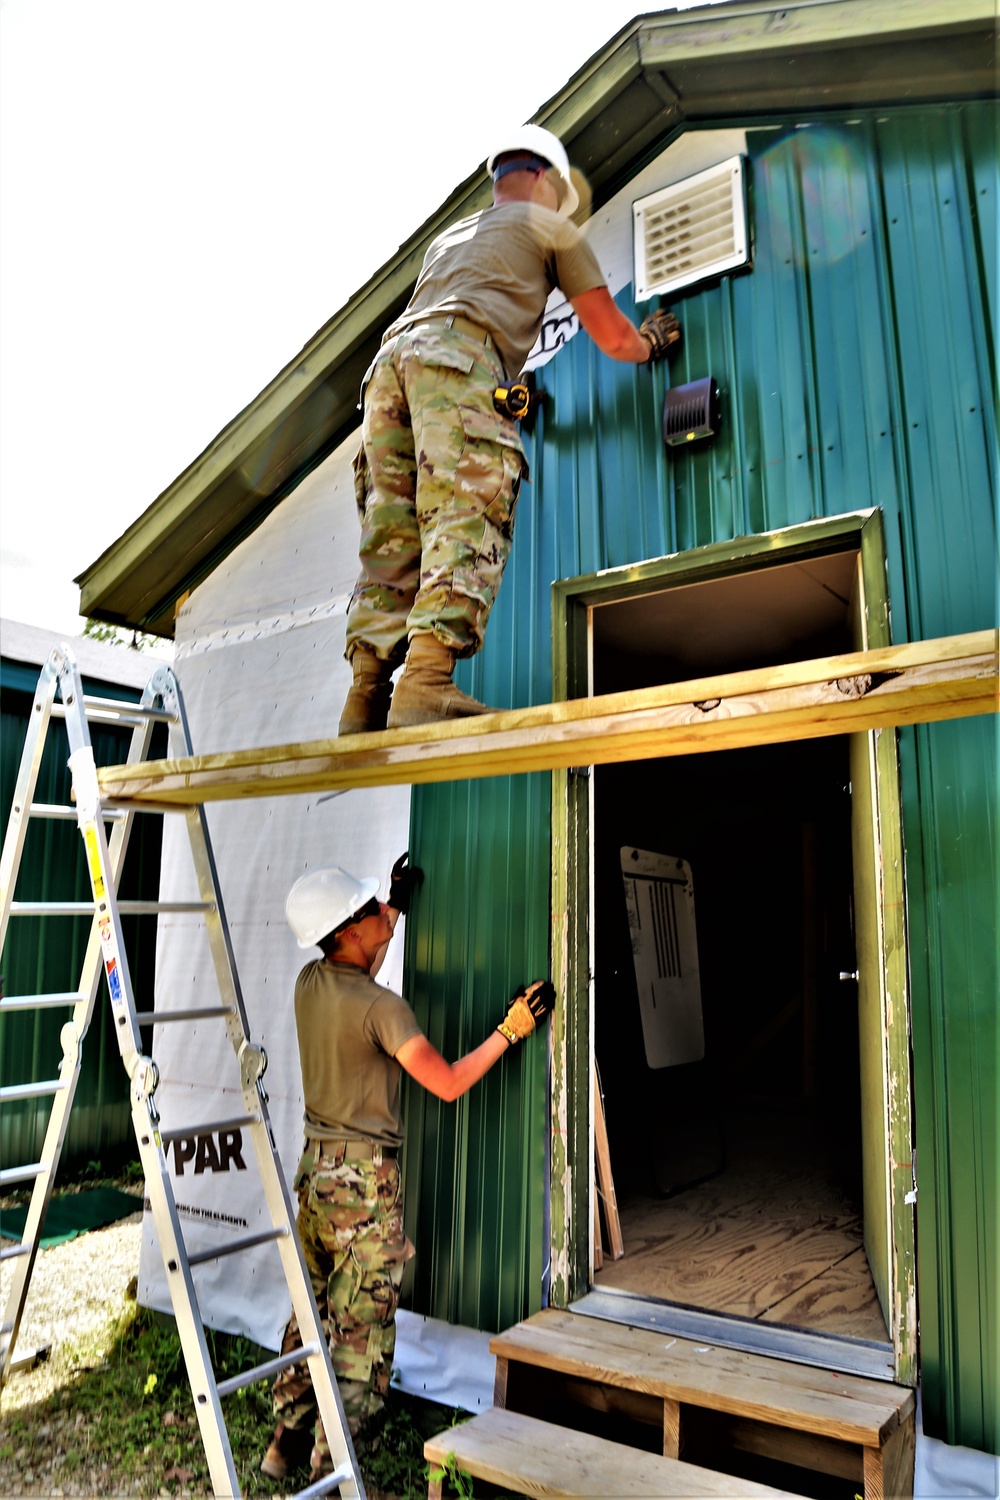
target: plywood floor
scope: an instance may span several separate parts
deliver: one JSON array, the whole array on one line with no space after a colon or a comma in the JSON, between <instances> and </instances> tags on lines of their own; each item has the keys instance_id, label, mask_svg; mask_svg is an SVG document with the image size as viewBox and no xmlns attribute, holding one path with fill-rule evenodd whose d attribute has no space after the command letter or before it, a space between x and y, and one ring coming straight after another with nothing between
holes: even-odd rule
<instances>
[{"instance_id":1,"label":"plywood floor","mask_svg":"<svg viewBox=\"0 0 1000 1500\"><path fill-rule=\"evenodd\" d=\"M860 1183L826 1145L811 1138L799 1123L743 1118L726 1123L727 1165L719 1175L670 1197L634 1189L617 1196L625 1253L617 1263L606 1259L594 1278L597 1289L613 1287L692 1307L845 1336L887 1343L888 1337L863 1246Z\"/></svg>"}]
</instances>

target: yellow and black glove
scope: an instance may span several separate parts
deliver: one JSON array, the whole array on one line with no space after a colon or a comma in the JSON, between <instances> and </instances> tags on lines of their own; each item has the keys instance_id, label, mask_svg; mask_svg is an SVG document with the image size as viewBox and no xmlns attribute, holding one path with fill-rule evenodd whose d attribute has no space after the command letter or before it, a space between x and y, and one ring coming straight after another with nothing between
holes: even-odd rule
<instances>
[{"instance_id":1,"label":"yellow and black glove","mask_svg":"<svg viewBox=\"0 0 1000 1500\"><path fill-rule=\"evenodd\" d=\"M535 981L530 987L520 986L512 998L503 1021L498 1025L497 1030L508 1039L511 1045L528 1036L536 1029L536 1025L547 1017L554 1008L556 993L551 981Z\"/></svg>"},{"instance_id":2,"label":"yellow and black glove","mask_svg":"<svg viewBox=\"0 0 1000 1500\"><path fill-rule=\"evenodd\" d=\"M670 310L662 309L651 314L644 319L638 330L639 335L649 347L648 363L664 358L679 345L681 338L681 330L676 318Z\"/></svg>"}]
</instances>

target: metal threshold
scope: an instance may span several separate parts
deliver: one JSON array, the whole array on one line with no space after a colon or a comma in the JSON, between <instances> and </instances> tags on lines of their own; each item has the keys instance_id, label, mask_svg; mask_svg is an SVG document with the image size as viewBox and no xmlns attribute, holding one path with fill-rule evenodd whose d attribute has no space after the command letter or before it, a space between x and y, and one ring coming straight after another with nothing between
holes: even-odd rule
<instances>
[{"instance_id":1,"label":"metal threshold","mask_svg":"<svg viewBox=\"0 0 1000 1500\"><path fill-rule=\"evenodd\" d=\"M781 1325L761 1323L724 1314L712 1313L612 1288L588 1293L568 1306L570 1312L603 1320L624 1324L836 1371L889 1381L896 1379L892 1345Z\"/></svg>"}]
</instances>

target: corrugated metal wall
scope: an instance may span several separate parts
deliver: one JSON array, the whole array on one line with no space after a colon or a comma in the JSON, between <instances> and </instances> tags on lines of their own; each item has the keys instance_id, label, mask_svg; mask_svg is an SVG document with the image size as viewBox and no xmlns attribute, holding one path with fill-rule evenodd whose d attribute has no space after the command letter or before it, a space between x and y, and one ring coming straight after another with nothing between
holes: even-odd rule
<instances>
[{"instance_id":1,"label":"corrugated metal wall","mask_svg":"<svg viewBox=\"0 0 1000 1500\"><path fill-rule=\"evenodd\" d=\"M91 1026L83 1047L81 1071L61 1159L62 1169L100 1158L105 1165L135 1154L126 1077L111 1024L111 1009L103 979ZM11 917L1 962L7 996L44 994L77 988L91 924L80 917ZM29 825L14 899L26 901L91 899L77 824L35 819ZM57 1077L63 1057L59 1036L69 1011L18 1012L0 1019L0 1086ZM26 668L4 664L0 688L0 817L6 830L37 676ZM51 1107L50 1098L7 1103L0 1114L0 1159L9 1167L38 1160ZM120 889L123 897L158 895L162 819L140 817L135 821ZM129 962L140 1008L153 1008L156 917L123 918ZM67 805L70 801L67 739L62 721L52 720L36 791L37 802ZM128 731L91 727L97 764L119 764L128 754ZM85 682L85 690L107 697L138 697L107 686Z\"/></svg>"},{"instance_id":2,"label":"corrugated metal wall","mask_svg":"<svg viewBox=\"0 0 1000 1500\"><path fill-rule=\"evenodd\" d=\"M665 372L615 365L580 335L539 373L548 398L532 447L533 483L522 492L514 552L483 653L458 671L463 686L499 707L546 701L551 694L550 581L825 516L880 505L885 514L896 641L988 628L995 623L996 555L995 499L996 139L992 104L812 121L749 132L755 269L673 302L684 329L683 351L670 370L674 385L713 373L722 388L724 429L709 448L668 458L660 436ZM900 734L907 852L918 1158L918 1283L926 1428L950 1441L997 1447L997 1102L995 722L979 718ZM492 1329L539 1305L547 1122L544 1047L532 1041L455 1110L410 1093L409 1232L420 1248L414 1304L421 1311ZM415 790L413 850L429 874L408 956L419 1013L449 1055L482 1039L515 982L545 966L550 851L547 778L530 777ZM629 315L642 315L625 292L619 302Z\"/></svg>"}]
</instances>

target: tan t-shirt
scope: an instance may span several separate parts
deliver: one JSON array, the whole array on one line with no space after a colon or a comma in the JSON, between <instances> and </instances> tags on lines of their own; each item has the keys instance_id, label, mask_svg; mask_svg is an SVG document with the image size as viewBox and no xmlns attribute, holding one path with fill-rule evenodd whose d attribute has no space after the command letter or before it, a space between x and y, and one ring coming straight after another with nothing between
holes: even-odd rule
<instances>
[{"instance_id":1,"label":"tan t-shirt","mask_svg":"<svg viewBox=\"0 0 1000 1500\"><path fill-rule=\"evenodd\" d=\"M304 1094L306 1134L325 1140L358 1138L398 1147L404 1138L399 1105L400 1066L393 1055L407 1040L423 1034L409 1005L399 996L377 984L362 968L318 959L304 966L295 982L294 1005Z\"/></svg>"},{"instance_id":2,"label":"tan t-shirt","mask_svg":"<svg viewBox=\"0 0 1000 1500\"><path fill-rule=\"evenodd\" d=\"M456 223L441 233L430 246L407 310L387 329L386 338L403 331L415 318L450 314L463 315L490 332L509 377L518 374L540 331L545 306L550 292L558 286L568 299L607 284L589 244L570 220L538 204L512 202L495 205Z\"/></svg>"}]
</instances>

